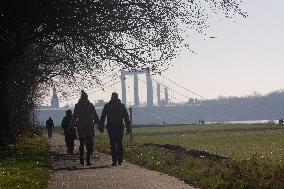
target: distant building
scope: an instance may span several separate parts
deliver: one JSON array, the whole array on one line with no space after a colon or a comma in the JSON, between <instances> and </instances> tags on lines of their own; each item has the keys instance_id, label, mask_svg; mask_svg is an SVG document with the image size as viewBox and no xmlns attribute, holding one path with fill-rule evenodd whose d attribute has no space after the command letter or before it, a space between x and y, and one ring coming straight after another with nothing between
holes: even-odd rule
<instances>
[{"instance_id":1,"label":"distant building","mask_svg":"<svg viewBox=\"0 0 284 189\"><path fill-rule=\"evenodd\" d=\"M104 105L108 102L106 102L103 100L99 100L95 103L95 107L104 107Z\"/></svg>"},{"instance_id":2,"label":"distant building","mask_svg":"<svg viewBox=\"0 0 284 189\"><path fill-rule=\"evenodd\" d=\"M57 89L53 88L53 93L51 101L51 107L54 108L59 108L59 101L56 90Z\"/></svg>"},{"instance_id":3,"label":"distant building","mask_svg":"<svg viewBox=\"0 0 284 189\"><path fill-rule=\"evenodd\" d=\"M37 117L37 119L40 125L45 126L45 123L48 118L49 117L51 117L53 119L55 126L60 126L62 120L65 115L66 110L70 109L68 108L70 107L66 106L62 108L59 107L59 99L55 88L53 88L53 92L52 97L50 102L50 106L39 106L39 108L35 110Z\"/></svg>"},{"instance_id":4,"label":"distant building","mask_svg":"<svg viewBox=\"0 0 284 189\"><path fill-rule=\"evenodd\" d=\"M59 99L55 88L53 88L53 92L51 100L50 106L39 106L38 110L39 109L43 110L41 109L59 108Z\"/></svg>"}]
</instances>

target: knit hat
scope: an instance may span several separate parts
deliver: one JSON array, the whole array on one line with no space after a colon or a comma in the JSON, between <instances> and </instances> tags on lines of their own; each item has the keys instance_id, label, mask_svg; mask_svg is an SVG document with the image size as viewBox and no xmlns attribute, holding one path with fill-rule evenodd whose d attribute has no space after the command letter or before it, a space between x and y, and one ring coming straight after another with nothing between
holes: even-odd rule
<instances>
[{"instance_id":1,"label":"knit hat","mask_svg":"<svg viewBox=\"0 0 284 189\"><path fill-rule=\"evenodd\" d=\"M81 90L81 98L84 99L88 99L88 97L87 93L83 90Z\"/></svg>"},{"instance_id":2,"label":"knit hat","mask_svg":"<svg viewBox=\"0 0 284 189\"><path fill-rule=\"evenodd\" d=\"M118 93L114 92L113 91L111 98L113 100L114 100L118 99Z\"/></svg>"},{"instance_id":3,"label":"knit hat","mask_svg":"<svg viewBox=\"0 0 284 189\"><path fill-rule=\"evenodd\" d=\"M70 109L66 111L66 115L72 115L72 111Z\"/></svg>"}]
</instances>

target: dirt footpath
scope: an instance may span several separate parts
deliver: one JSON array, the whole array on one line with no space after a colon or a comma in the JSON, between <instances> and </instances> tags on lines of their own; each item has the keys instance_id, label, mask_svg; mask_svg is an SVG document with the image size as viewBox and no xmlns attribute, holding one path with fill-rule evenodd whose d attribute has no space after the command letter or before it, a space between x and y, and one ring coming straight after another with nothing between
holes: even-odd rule
<instances>
[{"instance_id":1,"label":"dirt footpath","mask_svg":"<svg viewBox=\"0 0 284 189\"><path fill-rule=\"evenodd\" d=\"M99 188L104 189L191 189L195 188L174 177L155 171L145 169L125 161L122 165L113 167L111 166L111 157L108 155L96 152L91 160L92 166L88 166L80 167L79 159L78 140L75 144L75 151L74 155L67 155L66 152L64 137L58 134L54 134L53 138L49 139L49 149L52 156L52 161L55 172L51 180L50 179L49 189L95 189Z\"/></svg>"}]
</instances>

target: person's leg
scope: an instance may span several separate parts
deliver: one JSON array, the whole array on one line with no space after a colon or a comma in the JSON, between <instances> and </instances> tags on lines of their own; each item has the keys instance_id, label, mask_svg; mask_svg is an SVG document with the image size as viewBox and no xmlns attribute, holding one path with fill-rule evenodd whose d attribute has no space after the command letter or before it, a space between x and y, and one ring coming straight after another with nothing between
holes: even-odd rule
<instances>
[{"instance_id":1,"label":"person's leg","mask_svg":"<svg viewBox=\"0 0 284 189\"><path fill-rule=\"evenodd\" d=\"M123 139L123 133L117 133L116 137L117 147L117 156L118 164L120 165L123 161L123 147L122 143Z\"/></svg>"},{"instance_id":2,"label":"person's leg","mask_svg":"<svg viewBox=\"0 0 284 189\"><path fill-rule=\"evenodd\" d=\"M92 155L94 151L94 135L92 136L90 136L90 144L89 142L90 146L89 144L90 149L89 147L90 151L90 155Z\"/></svg>"},{"instance_id":3,"label":"person's leg","mask_svg":"<svg viewBox=\"0 0 284 189\"><path fill-rule=\"evenodd\" d=\"M112 159L113 164L111 165L116 165L117 161L116 154L116 143L114 134L112 132L108 131L109 138L111 147L111 151Z\"/></svg>"},{"instance_id":4,"label":"person's leg","mask_svg":"<svg viewBox=\"0 0 284 189\"><path fill-rule=\"evenodd\" d=\"M83 165L84 165L84 151L85 137L81 137L79 138L80 140L80 144L79 148L80 154L80 164Z\"/></svg>"},{"instance_id":5,"label":"person's leg","mask_svg":"<svg viewBox=\"0 0 284 189\"><path fill-rule=\"evenodd\" d=\"M65 137L65 142L67 150L68 148L68 137L66 133L64 133Z\"/></svg>"},{"instance_id":6,"label":"person's leg","mask_svg":"<svg viewBox=\"0 0 284 189\"><path fill-rule=\"evenodd\" d=\"M64 129L64 133L65 139L66 147L68 147L68 133L66 129Z\"/></svg>"},{"instance_id":7,"label":"person's leg","mask_svg":"<svg viewBox=\"0 0 284 189\"><path fill-rule=\"evenodd\" d=\"M66 143L67 149L67 153L70 153L71 154L73 150L72 144L72 140L73 141L71 136L70 135L70 134L66 136ZM74 146L74 141L73 144Z\"/></svg>"},{"instance_id":8,"label":"person's leg","mask_svg":"<svg viewBox=\"0 0 284 189\"><path fill-rule=\"evenodd\" d=\"M73 154L74 152L74 140L73 136L70 140L70 153Z\"/></svg>"},{"instance_id":9,"label":"person's leg","mask_svg":"<svg viewBox=\"0 0 284 189\"><path fill-rule=\"evenodd\" d=\"M68 142L68 136L69 135L65 134L65 140L67 151L68 154L69 152L69 142L68 144L69 140Z\"/></svg>"},{"instance_id":10,"label":"person's leg","mask_svg":"<svg viewBox=\"0 0 284 189\"><path fill-rule=\"evenodd\" d=\"M91 164L90 161L90 157L93 152L93 144L94 146L93 140L93 136L87 136L86 139L87 156L86 161L88 166L92 165Z\"/></svg>"},{"instance_id":11,"label":"person's leg","mask_svg":"<svg viewBox=\"0 0 284 189\"><path fill-rule=\"evenodd\" d=\"M52 137L51 130L52 129L48 129L48 137L51 138Z\"/></svg>"}]
</instances>

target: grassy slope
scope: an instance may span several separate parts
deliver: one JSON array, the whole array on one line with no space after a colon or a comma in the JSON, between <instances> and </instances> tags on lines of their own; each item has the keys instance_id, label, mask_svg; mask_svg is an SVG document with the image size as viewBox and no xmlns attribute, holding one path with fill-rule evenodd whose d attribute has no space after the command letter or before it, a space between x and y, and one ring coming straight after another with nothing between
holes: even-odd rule
<instances>
[{"instance_id":1,"label":"grassy slope","mask_svg":"<svg viewBox=\"0 0 284 189\"><path fill-rule=\"evenodd\" d=\"M0 150L0 188L19 188L34 189L47 188L48 181L52 172L50 163L48 155L48 147L46 139L42 136L40 137L36 137L29 139L25 139L18 144L5 150Z\"/></svg>"},{"instance_id":2,"label":"grassy slope","mask_svg":"<svg viewBox=\"0 0 284 189\"><path fill-rule=\"evenodd\" d=\"M177 144L186 148L201 150L227 157L234 159L243 160L248 159L257 154L258 156L276 161L283 161L284 153L284 129L278 126L256 125L239 125L203 125L187 126L167 127L145 128L138 128L134 130L134 140L138 143L147 143L147 142L163 144L167 143L172 144Z\"/></svg>"},{"instance_id":3,"label":"grassy slope","mask_svg":"<svg viewBox=\"0 0 284 189\"><path fill-rule=\"evenodd\" d=\"M199 125L195 126L160 127L150 128L142 128L134 129L134 144L130 144L127 138L125 141L125 158L132 162L152 169L161 171L178 177L190 183L203 188L284 188L284 146L284 133L283 129L276 126L254 125ZM231 158L229 160L215 161L202 158L195 158L173 152L172 151L154 147L144 146L143 143L168 143L181 145L189 149L205 150L210 152ZM106 134L98 134L96 140L96 146L102 151L109 152L108 140Z\"/></svg>"}]
</instances>

